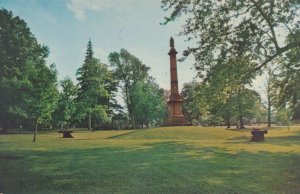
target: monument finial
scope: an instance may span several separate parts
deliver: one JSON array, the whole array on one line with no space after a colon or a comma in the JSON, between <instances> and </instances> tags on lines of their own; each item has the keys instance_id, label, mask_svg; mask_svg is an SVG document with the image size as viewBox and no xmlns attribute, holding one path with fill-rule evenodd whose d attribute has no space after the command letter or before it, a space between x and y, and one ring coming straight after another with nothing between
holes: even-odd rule
<instances>
[{"instance_id":1,"label":"monument finial","mask_svg":"<svg viewBox=\"0 0 300 194\"><path fill-rule=\"evenodd\" d=\"M174 48L174 40L172 36L170 39L170 47L173 48Z\"/></svg>"}]
</instances>

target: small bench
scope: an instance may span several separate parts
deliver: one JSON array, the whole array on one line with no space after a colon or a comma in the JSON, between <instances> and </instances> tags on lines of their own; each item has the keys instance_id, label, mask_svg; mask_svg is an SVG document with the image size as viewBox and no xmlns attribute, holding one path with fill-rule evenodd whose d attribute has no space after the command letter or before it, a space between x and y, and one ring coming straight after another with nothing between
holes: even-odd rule
<instances>
[{"instance_id":1,"label":"small bench","mask_svg":"<svg viewBox=\"0 0 300 194\"><path fill-rule=\"evenodd\" d=\"M258 142L263 141L265 140L264 135L265 134L266 134L269 132L266 130L253 129L251 132L252 135L251 142Z\"/></svg>"},{"instance_id":2,"label":"small bench","mask_svg":"<svg viewBox=\"0 0 300 194\"><path fill-rule=\"evenodd\" d=\"M63 133L63 138L72 138L74 137L70 134L74 132L73 131L67 130L61 130L57 132L59 133Z\"/></svg>"}]
</instances>

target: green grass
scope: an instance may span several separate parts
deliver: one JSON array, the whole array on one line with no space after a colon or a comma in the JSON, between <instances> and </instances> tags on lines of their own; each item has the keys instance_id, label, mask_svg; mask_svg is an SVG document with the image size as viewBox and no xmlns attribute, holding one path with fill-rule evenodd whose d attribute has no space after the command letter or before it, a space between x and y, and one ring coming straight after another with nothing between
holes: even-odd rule
<instances>
[{"instance_id":1,"label":"green grass","mask_svg":"<svg viewBox=\"0 0 300 194\"><path fill-rule=\"evenodd\" d=\"M195 127L176 127L156 128L144 130L80 132L73 133L74 139L63 139L59 133L51 133L39 134L35 143L31 142L33 136L29 134L0 135L0 193L151 193L300 193L300 127L291 127L290 132L285 128L279 128L270 129L265 142L259 143L250 143L250 130L227 130L223 128Z\"/></svg>"}]
</instances>

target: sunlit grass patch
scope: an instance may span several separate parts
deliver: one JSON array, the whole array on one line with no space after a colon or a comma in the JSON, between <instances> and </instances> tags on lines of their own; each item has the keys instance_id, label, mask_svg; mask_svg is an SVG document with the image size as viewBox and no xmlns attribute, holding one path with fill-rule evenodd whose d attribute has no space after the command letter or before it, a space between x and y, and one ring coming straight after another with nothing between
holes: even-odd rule
<instances>
[{"instance_id":1,"label":"sunlit grass patch","mask_svg":"<svg viewBox=\"0 0 300 194\"><path fill-rule=\"evenodd\" d=\"M56 132L42 134L38 134L38 141L33 144L31 134L9 135L0 135L0 192L9 193L300 193L300 169L300 143L299 139L300 127L293 127L289 130L285 128L271 128L266 136L266 142L250 143L251 129L246 130L205 127L164 127L138 130L102 131L87 132L83 131L76 131L72 134L75 138L67 139L61 138L62 134Z\"/></svg>"}]
</instances>

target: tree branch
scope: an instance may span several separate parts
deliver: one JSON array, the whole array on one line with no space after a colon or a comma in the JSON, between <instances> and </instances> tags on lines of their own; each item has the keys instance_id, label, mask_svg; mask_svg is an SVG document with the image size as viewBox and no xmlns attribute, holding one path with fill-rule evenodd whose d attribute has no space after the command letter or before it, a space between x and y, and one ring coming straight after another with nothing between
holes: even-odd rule
<instances>
[{"instance_id":1,"label":"tree branch","mask_svg":"<svg viewBox=\"0 0 300 194\"><path fill-rule=\"evenodd\" d=\"M254 69L255 71L259 70L269 62L271 61L278 56L291 49L296 47L300 47L300 42L294 42L292 43L291 43L281 48L279 48L275 54L269 57L261 64Z\"/></svg>"},{"instance_id":2,"label":"tree branch","mask_svg":"<svg viewBox=\"0 0 300 194\"><path fill-rule=\"evenodd\" d=\"M278 49L279 49L278 42L277 44L276 35L274 29L270 21L267 16L263 11L256 1L254 0L250 0L255 6L258 10L264 19L267 23L271 31L273 37L271 39L274 44L275 44L275 48Z\"/></svg>"},{"instance_id":3,"label":"tree branch","mask_svg":"<svg viewBox=\"0 0 300 194\"><path fill-rule=\"evenodd\" d=\"M297 39L295 35L286 23L283 23L290 33L295 42L297 41Z\"/></svg>"}]
</instances>

